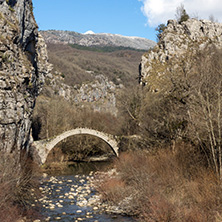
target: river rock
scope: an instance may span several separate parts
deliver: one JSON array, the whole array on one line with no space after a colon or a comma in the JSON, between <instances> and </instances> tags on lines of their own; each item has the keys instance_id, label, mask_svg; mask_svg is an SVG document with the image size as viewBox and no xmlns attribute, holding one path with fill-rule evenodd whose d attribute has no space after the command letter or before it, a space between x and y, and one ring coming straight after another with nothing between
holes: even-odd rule
<instances>
[{"instance_id":1,"label":"river rock","mask_svg":"<svg viewBox=\"0 0 222 222\"><path fill-rule=\"evenodd\" d=\"M73 195L69 195L68 198L69 199L74 199L74 196Z\"/></svg>"}]
</instances>

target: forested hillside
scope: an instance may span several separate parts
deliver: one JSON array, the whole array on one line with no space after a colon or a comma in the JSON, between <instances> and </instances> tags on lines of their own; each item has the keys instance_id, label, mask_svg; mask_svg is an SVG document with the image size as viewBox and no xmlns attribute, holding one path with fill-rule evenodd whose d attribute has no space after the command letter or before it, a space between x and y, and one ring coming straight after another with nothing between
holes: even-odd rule
<instances>
[{"instance_id":1,"label":"forested hillside","mask_svg":"<svg viewBox=\"0 0 222 222\"><path fill-rule=\"evenodd\" d=\"M75 86L74 85L85 83L83 82L94 80L96 75L101 74L105 76L114 83L128 85L135 82L138 75L138 69L141 57L144 51L114 47L107 48L101 47L73 47L73 45L53 44L48 44L49 60L54 66L54 70L60 72L64 78L64 84Z\"/></svg>"}]
</instances>

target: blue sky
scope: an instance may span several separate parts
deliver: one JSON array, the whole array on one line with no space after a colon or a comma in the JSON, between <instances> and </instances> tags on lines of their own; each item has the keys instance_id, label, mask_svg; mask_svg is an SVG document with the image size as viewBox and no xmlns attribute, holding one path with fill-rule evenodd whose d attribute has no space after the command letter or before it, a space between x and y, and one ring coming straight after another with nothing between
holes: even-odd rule
<instances>
[{"instance_id":1,"label":"blue sky","mask_svg":"<svg viewBox=\"0 0 222 222\"><path fill-rule=\"evenodd\" d=\"M188 14L192 17L203 19L208 19L212 14L218 22L222 22L222 7L221 0L33 0L35 17L40 30L46 30L50 29L76 31L82 33L91 30L97 33L107 33L120 34L128 36L135 36L144 37L155 41L156 37L155 28L161 23L166 23L168 19L174 19L177 7L183 4Z\"/></svg>"},{"instance_id":2,"label":"blue sky","mask_svg":"<svg viewBox=\"0 0 222 222\"><path fill-rule=\"evenodd\" d=\"M156 41L155 28L153 27L146 26L147 20L141 10L143 3L137 0L62 0L33 0L34 10L35 17L40 30L46 30L50 29L74 31L82 33L91 30L96 33L100 33L102 32L107 33L120 34L130 36L135 36L144 37Z\"/></svg>"}]
</instances>

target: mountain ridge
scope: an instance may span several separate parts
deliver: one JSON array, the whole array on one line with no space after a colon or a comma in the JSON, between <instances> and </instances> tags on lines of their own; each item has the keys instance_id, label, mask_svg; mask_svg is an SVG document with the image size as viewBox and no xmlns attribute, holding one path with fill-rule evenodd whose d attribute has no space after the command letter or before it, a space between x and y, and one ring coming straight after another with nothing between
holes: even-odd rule
<instances>
[{"instance_id":1,"label":"mountain ridge","mask_svg":"<svg viewBox=\"0 0 222 222\"><path fill-rule=\"evenodd\" d=\"M91 32L82 34L77 32L71 31L52 30L48 30L46 31L40 31L42 35L47 43L66 44L75 44L83 46L99 46L128 47L141 50L147 50L155 46L156 42L153 41L145 38L133 36L124 36L119 34L101 33L96 34Z\"/></svg>"}]
</instances>

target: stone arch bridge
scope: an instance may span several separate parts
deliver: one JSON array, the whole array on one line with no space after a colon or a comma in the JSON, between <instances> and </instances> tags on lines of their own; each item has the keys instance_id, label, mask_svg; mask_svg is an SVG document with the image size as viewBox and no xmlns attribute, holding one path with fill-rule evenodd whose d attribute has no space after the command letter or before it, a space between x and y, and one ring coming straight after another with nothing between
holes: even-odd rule
<instances>
[{"instance_id":1,"label":"stone arch bridge","mask_svg":"<svg viewBox=\"0 0 222 222\"><path fill-rule=\"evenodd\" d=\"M52 138L39 141L34 141L33 144L42 164L44 164L50 151L60 142L65 139L71 136L76 135L92 135L97 137L101 139L107 143L113 151L117 157L119 154L119 152L118 143L116 139L113 135L108 134L95 130L87 128L75 128L77 129L70 130L63 133Z\"/></svg>"}]
</instances>

